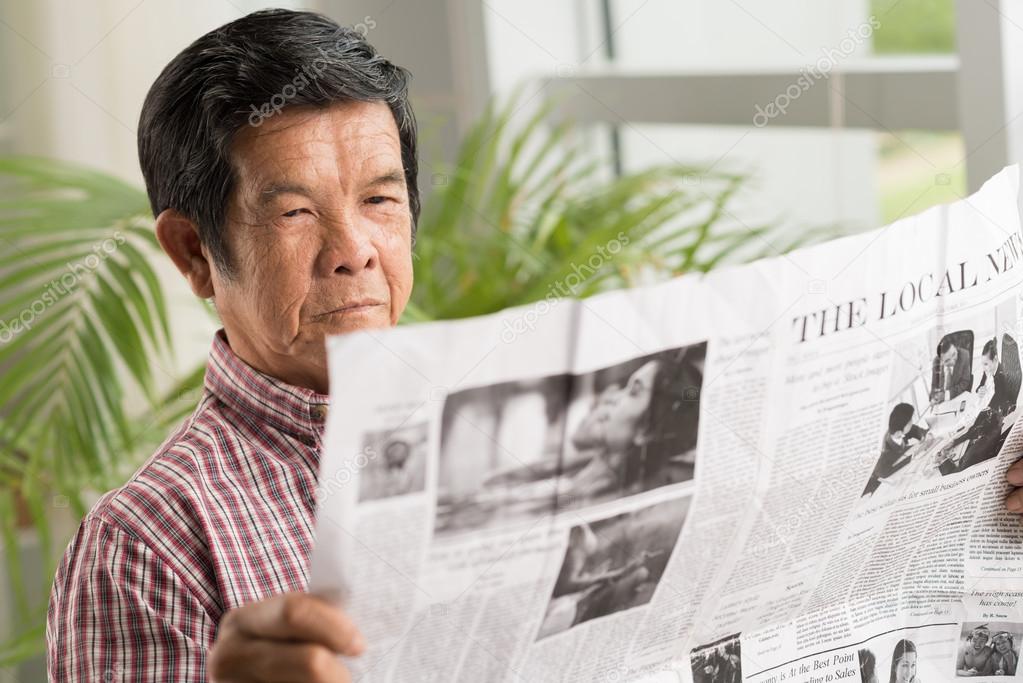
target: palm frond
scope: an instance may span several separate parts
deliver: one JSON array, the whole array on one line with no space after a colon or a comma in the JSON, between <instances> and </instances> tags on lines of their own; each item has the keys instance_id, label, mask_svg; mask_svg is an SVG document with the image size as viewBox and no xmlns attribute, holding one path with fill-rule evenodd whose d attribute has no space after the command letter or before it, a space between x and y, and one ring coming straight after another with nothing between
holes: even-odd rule
<instances>
[{"instance_id":1,"label":"palm frond","mask_svg":"<svg viewBox=\"0 0 1023 683\"><path fill-rule=\"evenodd\" d=\"M76 491L82 474L100 479L130 446L128 420L124 412L125 373L150 404L155 401L151 357L169 350L170 338L162 292L150 262L140 254L151 246L140 235L149 203L142 192L110 176L63 163L29 158L0 158L0 175L4 180L0 201L0 242L6 249L0 261L0 290L6 294L0 305L0 364L6 379L0 387L0 438L27 453L26 469L47 460L58 488L65 488L64 474L75 473ZM56 434L60 447L46 453L33 446L43 433Z\"/></svg>"},{"instance_id":2,"label":"palm frond","mask_svg":"<svg viewBox=\"0 0 1023 683\"><path fill-rule=\"evenodd\" d=\"M761 255L764 250L750 249L751 242L769 243L776 229L771 226L746 227L733 218L730 207L746 181L743 176L679 164L657 167L611 179L600 179L600 163L590 152L577 125L552 121L553 103L540 106L521 123L514 123L521 99L513 96L503 107L491 106L467 135L452 167L440 175L448 180L424 204L416 250L416 285L403 322L453 318L484 314L565 292L570 276L585 272L585 278L572 277L571 296L583 297L606 289L632 285L640 274L647 281L688 272L704 272L724 262ZM617 250L611 258L601 250L611 245Z\"/></svg>"},{"instance_id":3,"label":"palm frond","mask_svg":"<svg viewBox=\"0 0 1023 683\"><path fill-rule=\"evenodd\" d=\"M0 517L10 523L1 526L8 575L15 595L25 596L15 519L28 515L47 554L43 561L52 570L56 562L49 554L51 510L55 499L63 499L80 515L86 511L82 492L113 487L126 462L134 461L143 449L162 439L169 421L179 416L183 402L169 402L158 393L152 367L170 359L171 337L163 291L152 265L154 240L147 197L141 190L108 175L68 163L16 156L0 159L0 391ZM31 638L4 643L2 658L33 650ZM15 606L23 622L28 623L36 606L24 602ZM144 404L143 417L126 414L125 405ZM201 380L192 374L183 381L193 387ZM185 386L173 388L175 397L185 392Z\"/></svg>"}]
</instances>

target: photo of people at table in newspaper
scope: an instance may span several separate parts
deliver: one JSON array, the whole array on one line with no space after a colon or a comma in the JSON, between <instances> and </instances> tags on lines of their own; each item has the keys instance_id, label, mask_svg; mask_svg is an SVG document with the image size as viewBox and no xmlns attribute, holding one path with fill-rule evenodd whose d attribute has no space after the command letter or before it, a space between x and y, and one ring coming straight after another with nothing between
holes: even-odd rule
<instances>
[{"instance_id":1,"label":"photo of people at table in newspaper","mask_svg":"<svg viewBox=\"0 0 1023 683\"><path fill-rule=\"evenodd\" d=\"M467 389L448 396L443 407L435 532L439 535L524 521L560 510L605 502L693 479L706 342L641 356L615 365L579 375L560 375Z\"/></svg>"},{"instance_id":2,"label":"photo of people at table in newspaper","mask_svg":"<svg viewBox=\"0 0 1023 683\"><path fill-rule=\"evenodd\" d=\"M685 498L663 502L597 521L580 523L570 529L568 545L562 565L537 636L538 640L560 633L586 621L643 605L650 601L667 565L684 523L690 498Z\"/></svg>"},{"instance_id":3,"label":"photo of people at table in newspaper","mask_svg":"<svg viewBox=\"0 0 1023 683\"><path fill-rule=\"evenodd\" d=\"M968 622L963 624L956 664L956 676L963 677L994 676L1015 676L1018 669L1021 635L1023 631L1023 624L999 622Z\"/></svg>"},{"instance_id":4,"label":"photo of people at table in newspaper","mask_svg":"<svg viewBox=\"0 0 1023 683\"><path fill-rule=\"evenodd\" d=\"M986 328L956 329L942 333L932 332L924 347L918 344L900 347L895 364L893 395L889 406L885 431L881 440L877 462L863 491L863 496L881 496L904 488L926 478L956 474L993 458L997 455L1018 415L1018 401L1022 379L1020 353L1015 332L1011 324L1015 322L1014 301L998 308ZM923 348L929 348L929 357L925 359Z\"/></svg>"},{"instance_id":5,"label":"photo of people at table in newspaper","mask_svg":"<svg viewBox=\"0 0 1023 683\"><path fill-rule=\"evenodd\" d=\"M742 679L740 634L735 634L721 639L715 642L695 648L692 652L690 660L694 683L741 683Z\"/></svg>"}]
</instances>

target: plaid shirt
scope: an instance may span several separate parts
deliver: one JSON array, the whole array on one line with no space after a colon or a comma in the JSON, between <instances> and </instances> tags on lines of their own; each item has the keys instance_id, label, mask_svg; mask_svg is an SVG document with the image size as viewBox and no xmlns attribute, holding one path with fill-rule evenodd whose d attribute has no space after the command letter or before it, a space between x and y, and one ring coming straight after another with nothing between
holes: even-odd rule
<instances>
[{"instance_id":1,"label":"plaid shirt","mask_svg":"<svg viewBox=\"0 0 1023 683\"><path fill-rule=\"evenodd\" d=\"M104 495L87 515L65 552L53 585L46 628L49 678L56 681L206 681L206 654L215 638L219 621L227 609L284 592L306 589L314 524L314 492L328 397L306 389L291 386L259 373L234 356L221 330L214 339L205 375L205 390L196 410L125 485Z\"/></svg>"}]
</instances>

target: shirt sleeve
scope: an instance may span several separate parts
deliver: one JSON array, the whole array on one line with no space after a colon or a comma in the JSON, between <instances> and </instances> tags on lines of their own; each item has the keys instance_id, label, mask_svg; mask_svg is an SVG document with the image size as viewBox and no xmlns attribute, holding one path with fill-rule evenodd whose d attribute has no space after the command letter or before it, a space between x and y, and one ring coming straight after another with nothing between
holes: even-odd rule
<instances>
[{"instance_id":1,"label":"shirt sleeve","mask_svg":"<svg viewBox=\"0 0 1023 683\"><path fill-rule=\"evenodd\" d=\"M86 519L69 545L56 574L49 605L46 630L48 675L50 682L91 681L206 681L206 649L215 636L216 625L177 574L143 542L112 523L92 517Z\"/></svg>"}]
</instances>

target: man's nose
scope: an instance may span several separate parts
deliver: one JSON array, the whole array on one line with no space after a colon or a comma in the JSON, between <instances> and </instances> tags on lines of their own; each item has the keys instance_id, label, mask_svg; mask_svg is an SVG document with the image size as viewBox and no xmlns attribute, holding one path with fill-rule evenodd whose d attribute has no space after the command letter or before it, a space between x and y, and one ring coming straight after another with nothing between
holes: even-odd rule
<instances>
[{"instance_id":1,"label":"man's nose","mask_svg":"<svg viewBox=\"0 0 1023 683\"><path fill-rule=\"evenodd\" d=\"M328 224L320 257L320 270L322 275L327 276L337 273L354 274L376 266L377 254L372 240L373 226L359 216L346 215L339 216Z\"/></svg>"}]
</instances>

